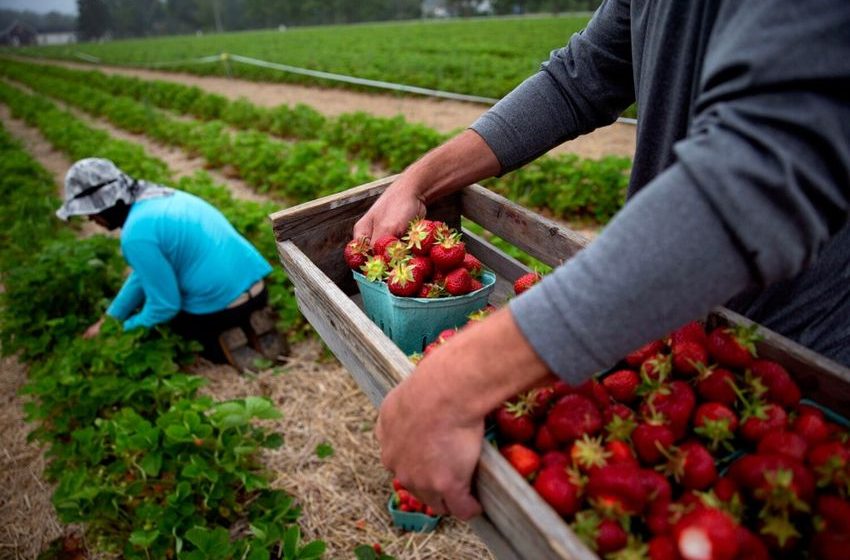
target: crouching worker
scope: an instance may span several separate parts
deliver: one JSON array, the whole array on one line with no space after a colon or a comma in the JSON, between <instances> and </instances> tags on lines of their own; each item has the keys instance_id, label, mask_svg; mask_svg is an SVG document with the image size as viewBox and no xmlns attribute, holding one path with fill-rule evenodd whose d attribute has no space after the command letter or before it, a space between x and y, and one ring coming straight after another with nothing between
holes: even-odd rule
<instances>
[{"instance_id":1,"label":"crouching worker","mask_svg":"<svg viewBox=\"0 0 850 560\"><path fill-rule=\"evenodd\" d=\"M71 216L84 216L110 231L120 227L121 250L132 271L105 314L122 322L125 330L168 323L171 328L182 336L199 341L203 346L203 356L216 363L228 362L242 370L261 354L273 360L281 350L280 338L269 319L268 294L263 278L271 272L271 266L216 208L191 194L128 176L108 159L88 158L76 162L67 173L65 181L65 202L55 214L65 221ZM84 332L87 338L98 335L105 316Z\"/></svg>"}]
</instances>

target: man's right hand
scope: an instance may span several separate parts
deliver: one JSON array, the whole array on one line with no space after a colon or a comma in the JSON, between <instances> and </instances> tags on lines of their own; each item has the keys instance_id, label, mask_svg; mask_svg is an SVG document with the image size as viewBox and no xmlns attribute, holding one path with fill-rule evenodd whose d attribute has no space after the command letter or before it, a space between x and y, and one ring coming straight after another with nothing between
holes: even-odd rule
<instances>
[{"instance_id":1,"label":"man's right hand","mask_svg":"<svg viewBox=\"0 0 850 560\"><path fill-rule=\"evenodd\" d=\"M417 217L426 215L426 206L423 199L417 193L415 181L406 175L402 175L384 192L361 219L354 225L353 238L367 237L373 242L386 235L398 235L405 231L410 221Z\"/></svg>"}]
</instances>

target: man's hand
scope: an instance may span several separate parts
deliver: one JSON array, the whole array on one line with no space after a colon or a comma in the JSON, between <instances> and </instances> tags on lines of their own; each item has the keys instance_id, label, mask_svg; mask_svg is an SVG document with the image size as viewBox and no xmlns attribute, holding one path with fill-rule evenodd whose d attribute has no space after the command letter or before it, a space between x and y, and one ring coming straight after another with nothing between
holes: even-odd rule
<instances>
[{"instance_id":1,"label":"man's hand","mask_svg":"<svg viewBox=\"0 0 850 560\"><path fill-rule=\"evenodd\" d=\"M480 513L480 505L472 495L471 487L473 475L480 454L486 414L517 393L538 383L548 375L548 369L521 334L508 308L502 309L483 321L468 326L425 358L411 375L388 394L381 406L377 429L384 465L391 470L403 485L438 514L449 513L465 520Z\"/></svg>"},{"instance_id":2,"label":"man's hand","mask_svg":"<svg viewBox=\"0 0 850 560\"><path fill-rule=\"evenodd\" d=\"M401 176L384 192L367 212L354 226L353 235L355 239L366 237L375 241L386 235L398 235L406 230L410 221L417 217L426 215L426 206L424 200L417 192L416 181L409 174Z\"/></svg>"},{"instance_id":3,"label":"man's hand","mask_svg":"<svg viewBox=\"0 0 850 560\"><path fill-rule=\"evenodd\" d=\"M83 339L90 339L95 337L99 335L102 326L106 319L106 315L87 328L83 335Z\"/></svg>"}]
</instances>

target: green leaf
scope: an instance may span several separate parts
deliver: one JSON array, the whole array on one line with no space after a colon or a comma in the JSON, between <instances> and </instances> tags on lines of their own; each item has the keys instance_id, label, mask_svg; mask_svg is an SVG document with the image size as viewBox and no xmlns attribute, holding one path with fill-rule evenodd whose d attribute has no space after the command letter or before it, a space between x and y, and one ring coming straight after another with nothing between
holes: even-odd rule
<instances>
[{"instance_id":1,"label":"green leaf","mask_svg":"<svg viewBox=\"0 0 850 560\"><path fill-rule=\"evenodd\" d=\"M377 555L375 551L372 546L366 545L360 545L355 548L354 552L357 560L377 560Z\"/></svg>"},{"instance_id":2,"label":"green leaf","mask_svg":"<svg viewBox=\"0 0 850 560\"><path fill-rule=\"evenodd\" d=\"M145 455L141 461L140 466L147 476L152 477L158 476L162 465L162 454L158 452L153 452Z\"/></svg>"},{"instance_id":3,"label":"green leaf","mask_svg":"<svg viewBox=\"0 0 850 560\"><path fill-rule=\"evenodd\" d=\"M283 549L283 556L284 560L293 560L297 559L297 549L300 538L300 528L296 525L292 525L286 529L284 536Z\"/></svg>"},{"instance_id":4,"label":"green leaf","mask_svg":"<svg viewBox=\"0 0 850 560\"><path fill-rule=\"evenodd\" d=\"M130 543L147 549L151 544L153 544L159 535L159 530L135 530L130 534L129 541Z\"/></svg>"},{"instance_id":5,"label":"green leaf","mask_svg":"<svg viewBox=\"0 0 850 560\"><path fill-rule=\"evenodd\" d=\"M250 396L245 399L245 406L248 413L249 414L254 417L264 419L276 419L282 416L280 412L275 408L272 402L267 399L253 396Z\"/></svg>"},{"instance_id":6,"label":"green leaf","mask_svg":"<svg viewBox=\"0 0 850 560\"><path fill-rule=\"evenodd\" d=\"M301 560L310 560L322 557L326 550L326 542L318 540L307 544L299 550L298 558Z\"/></svg>"},{"instance_id":7,"label":"green leaf","mask_svg":"<svg viewBox=\"0 0 850 560\"><path fill-rule=\"evenodd\" d=\"M326 442L321 442L323 443L318 444L315 450L316 454L320 459L324 459L333 455L334 451L332 445Z\"/></svg>"}]
</instances>

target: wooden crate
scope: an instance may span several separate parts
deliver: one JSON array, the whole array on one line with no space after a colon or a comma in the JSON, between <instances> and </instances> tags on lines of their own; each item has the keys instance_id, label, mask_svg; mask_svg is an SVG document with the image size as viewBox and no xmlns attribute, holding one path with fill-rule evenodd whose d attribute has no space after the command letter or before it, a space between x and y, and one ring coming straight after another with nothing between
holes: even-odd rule
<instances>
[{"instance_id":1,"label":"wooden crate","mask_svg":"<svg viewBox=\"0 0 850 560\"><path fill-rule=\"evenodd\" d=\"M275 213L271 217L281 261L293 283L300 310L377 407L386 393L414 369L411 362L362 311L355 283L341 256L343 247L350 239L353 226L395 178L390 177ZM477 472L476 489L485 513L469 523L497 558L598 560L561 519L511 467L491 445L484 445ZM429 208L428 216L459 228L462 215L550 266L556 266L586 246L588 239L475 184ZM807 395L843 413L850 413L850 371L776 334L764 330L765 338L758 348L762 355L784 363L793 371ZM489 302L500 307L512 293L512 281L529 270L477 235L463 231L468 250L497 274L497 284ZM709 319L709 323L750 323L744 317L720 308Z\"/></svg>"}]
</instances>

